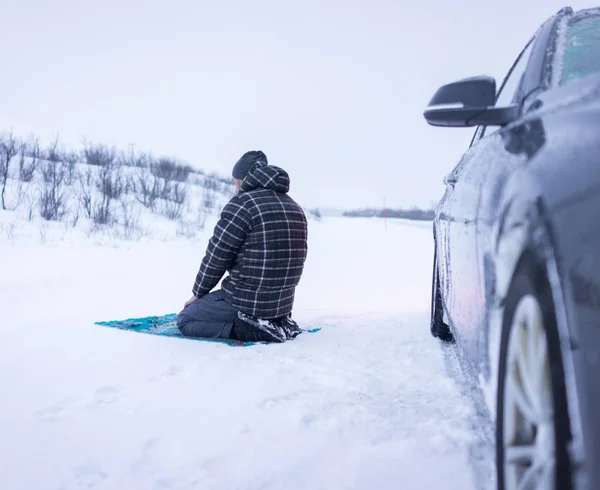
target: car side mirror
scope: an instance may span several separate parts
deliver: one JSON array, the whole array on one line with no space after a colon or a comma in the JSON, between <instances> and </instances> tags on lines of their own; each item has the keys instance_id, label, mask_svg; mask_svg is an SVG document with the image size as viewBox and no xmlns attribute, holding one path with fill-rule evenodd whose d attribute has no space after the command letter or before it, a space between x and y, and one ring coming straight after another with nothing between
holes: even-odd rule
<instances>
[{"instance_id":1,"label":"car side mirror","mask_svg":"<svg viewBox=\"0 0 600 490\"><path fill-rule=\"evenodd\" d=\"M454 127L466 127L484 125L491 125L502 126L514 120L518 117L519 110L518 106L501 107L494 107L496 94L496 83L494 78L489 76L476 76L445 85L438 89L429 103L427 110L423 114L428 123L433 126Z\"/></svg>"}]
</instances>

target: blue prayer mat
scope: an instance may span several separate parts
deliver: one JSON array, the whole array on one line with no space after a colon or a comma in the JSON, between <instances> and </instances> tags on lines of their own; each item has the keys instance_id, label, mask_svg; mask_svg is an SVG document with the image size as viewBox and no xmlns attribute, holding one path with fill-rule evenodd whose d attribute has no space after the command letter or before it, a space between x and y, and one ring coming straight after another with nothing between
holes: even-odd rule
<instances>
[{"instance_id":1,"label":"blue prayer mat","mask_svg":"<svg viewBox=\"0 0 600 490\"><path fill-rule=\"evenodd\" d=\"M198 341L222 343L233 346L247 346L255 344L255 342L242 342L231 339L211 338L187 338L182 335L176 324L177 314L168 314L163 316L153 316L141 318L132 318L123 320L119 320L100 322L94 322L98 325L130 331L169 337L175 337ZM302 333L306 332L311 333L318 332L320 328L312 329L301 329Z\"/></svg>"}]
</instances>

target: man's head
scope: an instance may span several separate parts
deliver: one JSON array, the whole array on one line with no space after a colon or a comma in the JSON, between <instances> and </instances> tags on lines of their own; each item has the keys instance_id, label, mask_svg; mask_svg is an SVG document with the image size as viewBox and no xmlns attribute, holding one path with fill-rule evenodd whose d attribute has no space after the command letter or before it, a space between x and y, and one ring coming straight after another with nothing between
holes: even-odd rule
<instances>
[{"instance_id":1,"label":"man's head","mask_svg":"<svg viewBox=\"0 0 600 490\"><path fill-rule=\"evenodd\" d=\"M233 168L232 173L236 187L236 193L238 193L242 182L247 175L257 163L261 162L268 165L268 161L266 155L261 151L248 151L242 155L242 156L236 163Z\"/></svg>"}]
</instances>

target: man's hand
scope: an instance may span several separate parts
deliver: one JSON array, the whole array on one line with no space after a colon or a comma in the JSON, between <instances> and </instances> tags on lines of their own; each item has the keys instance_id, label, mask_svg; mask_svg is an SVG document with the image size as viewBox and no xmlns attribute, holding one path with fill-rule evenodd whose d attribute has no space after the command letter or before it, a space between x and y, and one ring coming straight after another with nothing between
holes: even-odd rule
<instances>
[{"instance_id":1,"label":"man's hand","mask_svg":"<svg viewBox=\"0 0 600 490\"><path fill-rule=\"evenodd\" d=\"M201 298L199 298L195 296L193 296L185 303L184 308L184 309L194 302Z\"/></svg>"}]
</instances>

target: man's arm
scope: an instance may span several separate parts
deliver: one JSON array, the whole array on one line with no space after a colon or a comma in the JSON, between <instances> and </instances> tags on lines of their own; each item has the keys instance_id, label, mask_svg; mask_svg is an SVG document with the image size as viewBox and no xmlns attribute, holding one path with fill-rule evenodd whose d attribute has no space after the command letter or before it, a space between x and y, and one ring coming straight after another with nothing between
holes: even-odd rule
<instances>
[{"instance_id":1,"label":"man's arm","mask_svg":"<svg viewBox=\"0 0 600 490\"><path fill-rule=\"evenodd\" d=\"M208 245L206 253L203 259L192 291L194 296L199 298L209 293L219 282L227 270L233 266L237 255L246 238L251 226L251 219L248 211L234 198L224 208Z\"/></svg>"}]
</instances>

